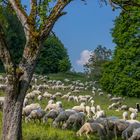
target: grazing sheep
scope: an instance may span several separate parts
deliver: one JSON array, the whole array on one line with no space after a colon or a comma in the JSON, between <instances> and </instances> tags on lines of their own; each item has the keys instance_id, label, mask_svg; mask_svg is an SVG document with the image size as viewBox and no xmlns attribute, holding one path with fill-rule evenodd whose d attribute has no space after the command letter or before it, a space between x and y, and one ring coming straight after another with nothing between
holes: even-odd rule
<instances>
[{"instance_id":1,"label":"grazing sheep","mask_svg":"<svg viewBox=\"0 0 140 140\"><path fill-rule=\"evenodd\" d=\"M85 108L85 112L86 112L88 118L92 117L91 116L91 112L92 114L91 109L91 107L90 106L86 106Z\"/></svg>"},{"instance_id":2,"label":"grazing sheep","mask_svg":"<svg viewBox=\"0 0 140 140\"><path fill-rule=\"evenodd\" d=\"M86 110L85 105L84 103L80 103L82 104L79 106L74 106L72 109L79 112L85 112L85 108Z\"/></svg>"},{"instance_id":3,"label":"grazing sheep","mask_svg":"<svg viewBox=\"0 0 140 140\"><path fill-rule=\"evenodd\" d=\"M130 116L131 121L132 120L136 120L137 116L137 115L136 111L135 113L131 113Z\"/></svg>"},{"instance_id":4,"label":"grazing sheep","mask_svg":"<svg viewBox=\"0 0 140 140\"><path fill-rule=\"evenodd\" d=\"M42 96L40 95L36 98L40 101L42 100Z\"/></svg>"},{"instance_id":5,"label":"grazing sheep","mask_svg":"<svg viewBox=\"0 0 140 140\"><path fill-rule=\"evenodd\" d=\"M90 102L92 107L94 105L95 101L92 99Z\"/></svg>"},{"instance_id":6,"label":"grazing sheep","mask_svg":"<svg viewBox=\"0 0 140 140\"><path fill-rule=\"evenodd\" d=\"M28 114L30 115L26 117L25 120L26 123L29 121L33 119L35 123L35 119L38 119L41 123L41 120L45 114L45 112L41 109L35 109L37 110L32 110L30 114Z\"/></svg>"},{"instance_id":7,"label":"grazing sheep","mask_svg":"<svg viewBox=\"0 0 140 140\"><path fill-rule=\"evenodd\" d=\"M43 118L43 123L47 123L47 121L50 117L54 122L54 119L58 116L59 112L60 111L56 110L53 109L51 110L46 114L45 115Z\"/></svg>"},{"instance_id":8,"label":"grazing sheep","mask_svg":"<svg viewBox=\"0 0 140 140\"><path fill-rule=\"evenodd\" d=\"M126 112L123 112L122 117L123 115L123 120L128 120L128 112L124 111Z\"/></svg>"},{"instance_id":9,"label":"grazing sheep","mask_svg":"<svg viewBox=\"0 0 140 140\"><path fill-rule=\"evenodd\" d=\"M96 107L95 106L91 106L91 111L95 116L96 112Z\"/></svg>"},{"instance_id":10,"label":"grazing sheep","mask_svg":"<svg viewBox=\"0 0 140 140\"><path fill-rule=\"evenodd\" d=\"M87 134L92 133L98 133L98 134L100 138L100 140L104 140L106 134L104 126L99 123L85 123L76 134L78 135L76 136L82 136L83 133L85 133L88 139L89 137L89 135Z\"/></svg>"},{"instance_id":11,"label":"grazing sheep","mask_svg":"<svg viewBox=\"0 0 140 140\"><path fill-rule=\"evenodd\" d=\"M101 111L101 109L100 105L97 105L96 108L97 111Z\"/></svg>"},{"instance_id":12,"label":"grazing sheep","mask_svg":"<svg viewBox=\"0 0 140 140\"><path fill-rule=\"evenodd\" d=\"M138 110L131 107L130 106L129 111L132 113L138 113Z\"/></svg>"},{"instance_id":13,"label":"grazing sheep","mask_svg":"<svg viewBox=\"0 0 140 140\"><path fill-rule=\"evenodd\" d=\"M45 111L49 111L47 110L51 111L49 110L54 109L62 108L62 102L61 101L57 101L57 102L52 104L50 103L46 106Z\"/></svg>"},{"instance_id":14,"label":"grazing sheep","mask_svg":"<svg viewBox=\"0 0 140 140\"><path fill-rule=\"evenodd\" d=\"M54 103L54 99L53 101L52 99L48 101L48 104L53 104Z\"/></svg>"},{"instance_id":15,"label":"grazing sheep","mask_svg":"<svg viewBox=\"0 0 140 140\"><path fill-rule=\"evenodd\" d=\"M85 118L85 114L81 112L77 113L75 113L69 116L69 117L65 124L64 123L62 127L63 129L70 128L72 125L72 129L73 127L74 129L78 127L81 127L84 123Z\"/></svg>"},{"instance_id":16,"label":"grazing sheep","mask_svg":"<svg viewBox=\"0 0 140 140\"><path fill-rule=\"evenodd\" d=\"M136 128L138 129L134 129L132 136L127 140L140 140L140 128Z\"/></svg>"},{"instance_id":17,"label":"grazing sheep","mask_svg":"<svg viewBox=\"0 0 140 140\"><path fill-rule=\"evenodd\" d=\"M117 140L117 135L121 135L124 130L128 127L130 123L127 121L122 120L118 120L114 122L114 131L115 137Z\"/></svg>"},{"instance_id":18,"label":"grazing sheep","mask_svg":"<svg viewBox=\"0 0 140 140\"><path fill-rule=\"evenodd\" d=\"M27 105L27 106L23 108L22 115L24 116L28 116L31 112L33 110L41 109L41 107L38 103L34 103L34 104Z\"/></svg>"},{"instance_id":19,"label":"grazing sheep","mask_svg":"<svg viewBox=\"0 0 140 140\"><path fill-rule=\"evenodd\" d=\"M93 119L102 118L106 117L105 111L103 110L99 110L101 111L97 111L95 115L94 114Z\"/></svg>"},{"instance_id":20,"label":"grazing sheep","mask_svg":"<svg viewBox=\"0 0 140 140\"><path fill-rule=\"evenodd\" d=\"M60 112L53 122L53 126L55 127L60 126L60 124L66 121L69 117L71 115L75 113L76 113L76 111L71 109L70 109Z\"/></svg>"},{"instance_id":21,"label":"grazing sheep","mask_svg":"<svg viewBox=\"0 0 140 140\"><path fill-rule=\"evenodd\" d=\"M130 108L126 105L122 105L120 108L120 110L128 110Z\"/></svg>"},{"instance_id":22,"label":"grazing sheep","mask_svg":"<svg viewBox=\"0 0 140 140\"><path fill-rule=\"evenodd\" d=\"M140 128L140 122L136 121L132 121L134 120L131 121L133 122L129 121L130 123L128 127L122 132L122 138L128 140L129 137L131 137L134 130L135 129Z\"/></svg>"},{"instance_id":23,"label":"grazing sheep","mask_svg":"<svg viewBox=\"0 0 140 140\"><path fill-rule=\"evenodd\" d=\"M108 109L115 109L119 107L121 103L119 102L115 103L111 103L113 104L109 105Z\"/></svg>"},{"instance_id":24,"label":"grazing sheep","mask_svg":"<svg viewBox=\"0 0 140 140\"><path fill-rule=\"evenodd\" d=\"M123 100L123 98L121 97L114 97L109 100L113 102L118 102Z\"/></svg>"}]
</instances>

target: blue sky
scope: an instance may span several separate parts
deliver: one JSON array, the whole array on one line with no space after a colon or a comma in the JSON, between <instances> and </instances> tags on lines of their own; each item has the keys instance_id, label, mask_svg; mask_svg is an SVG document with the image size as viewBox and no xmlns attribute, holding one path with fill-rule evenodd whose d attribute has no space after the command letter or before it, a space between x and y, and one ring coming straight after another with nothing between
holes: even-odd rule
<instances>
[{"instance_id":1,"label":"blue sky","mask_svg":"<svg viewBox=\"0 0 140 140\"><path fill-rule=\"evenodd\" d=\"M99 0L87 0L87 5L84 5L84 2L81 2L81 0L74 0L71 4L64 9L64 11L68 12L68 14L60 18L55 25L53 29L55 33L59 38L67 49L73 68L77 71L83 71L82 62L87 60L88 56L91 53L89 52L93 50L97 47L96 46L100 44L109 48L114 49L115 44L112 43L112 38L110 33L110 29L113 28L113 21L118 14L119 16L119 12L117 9L114 13L109 4L108 6L104 5L101 7L99 4ZM22 2L25 4L29 4L29 0L23 0Z\"/></svg>"},{"instance_id":2,"label":"blue sky","mask_svg":"<svg viewBox=\"0 0 140 140\"><path fill-rule=\"evenodd\" d=\"M63 43L68 50L68 51L72 65L76 71L82 71L83 67L82 66L77 64L77 60L81 59L80 58L80 54L85 50L87 50L92 51L97 45L101 44L109 48L113 49L115 45L115 44L112 43L112 38L110 33L110 29L113 28L113 21L118 14L119 16L119 11L117 10L113 12L110 6L105 6L100 7L98 0L88 0L87 5L83 5L85 4L79 0L76 0L70 4L64 11L68 11L68 14L60 19L59 20L56 24L53 30Z\"/></svg>"}]
</instances>

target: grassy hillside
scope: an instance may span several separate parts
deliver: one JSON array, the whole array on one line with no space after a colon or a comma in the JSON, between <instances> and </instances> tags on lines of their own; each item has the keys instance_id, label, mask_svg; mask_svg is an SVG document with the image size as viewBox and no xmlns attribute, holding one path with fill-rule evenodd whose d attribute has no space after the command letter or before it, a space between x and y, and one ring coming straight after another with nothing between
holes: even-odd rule
<instances>
[{"instance_id":1,"label":"grassy hillside","mask_svg":"<svg viewBox=\"0 0 140 140\"><path fill-rule=\"evenodd\" d=\"M85 136L79 137L76 136L76 130L62 130L59 128L53 128L51 125L51 120L46 124L41 123L37 122L35 123L32 121L26 124L23 118L23 139L26 140L83 140L87 139ZM122 118L122 112L124 111L117 112L113 110L108 110L108 105L112 104L111 103L107 97L106 94L102 96L97 95L94 97L95 103L95 105L101 105L101 108L105 110L108 117L109 116L116 116L120 118ZM66 74L60 73L62 74L53 74L49 75L49 78L52 79L62 80L65 78L67 78L71 80L76 80L81 79L79 80L84 81L87 79L82 75ZM140 100L136 98L126 98L126 101L125 99L124 104L126 104L130 106L135 107L136 102L140 102ZM62 102L64 106L65 109L73 107L74 105L78 105L77 103L73 102L74 101L68 102L67 100L63 100L60 98L56 99L58 100L62 100ZM44 109L47 104L47 101L49 100L44 99L41 101L37 101L37 99L36 98L34 102L36 102L40 103L42 108ZM59 91L64 94L68 93L68 91L58 90L47 90L48 92L53 94ZM89 91L83 91L79 93L75 93L78 95L91 94L91 90L87 90ZM95 140L99 140L99 138L97 135L93 134L90 139ZM1 132L2 124L2 111L0 114L0 130ZM4 93L3 94L1 91L0 96L3 96ZM138 120L140 120L140 116L138 116ZM117 140L121 140L120 138ZM30 102L32 102L31 100Z\"/></svg>"}]
</instances>

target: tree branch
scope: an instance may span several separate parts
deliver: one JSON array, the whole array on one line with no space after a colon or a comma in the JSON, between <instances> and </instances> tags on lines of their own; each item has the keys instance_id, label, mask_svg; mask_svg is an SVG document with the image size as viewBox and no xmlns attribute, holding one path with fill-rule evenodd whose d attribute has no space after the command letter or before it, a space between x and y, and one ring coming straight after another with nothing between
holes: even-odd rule
<instances>
[{"instance_id":1,"label":"tree branch","mask_svg":"<svg viewBox=\"0 0 140 140\"><path fill-rule=\"evenodd\" d=\"M109 0L109 1L111 5L111 6L115 7L115 5L117 5L123 8L125 8L125 6L130 6L139 7L140 9L140 2L136 2L133 0L134 1L130 0L120 1L113 0Z\"/></svg>"},{"instance_id":2,"label":"tree branch","mask_svg":"<svg viewBox=\"0 0 140 140\"><path fill-rule=\"evenodd\" d=\"M12 58L8 49L8 46L6 42L4 32L2 27L0 23L0 58L4 65L5 71L8 72L9 72L9 69L13 68L14 64L12 60Z\"/></svg>"},{"instance_id":3,"label":"tree branch","mask_svg":"<svg viewBox=\"0 0 140 140\"><path fill-rule=\"evenodd\" d=\"M28 40L30 33L30 28L28 22L28 16L22 6L20 0L9 0L10 3L18 18L22 25L23 26L26 37L27 41Z\"/></svg>"},{"instance_id":4,"label":"tree branch","mask_svg":"<svg viewBox=\"0 0 140 140\"><path fill-rule=\"evenodd\" d=\"M33 27L34 25L34 28L36 23L37 9L37 0L31 0L31 5L30 3L31 7L31 11L29 17L30 20Z\"/></svg>"},{"instance_id":5,"label":"tree branch","mask_svg":"<svg viewBox=\"0 0 140 140\"><path fill-rule=\"evenodd\" d=\"M62 16L66 14L66 12L62 12L62 10L73 0L58 0L56 4L48 17L44 22L44 23L41 29L40 28L41 34L40 32L41 36L41 38L43 41L48 34L49 34L53 27L56 21Z\"/></svg>"}]
</instances>

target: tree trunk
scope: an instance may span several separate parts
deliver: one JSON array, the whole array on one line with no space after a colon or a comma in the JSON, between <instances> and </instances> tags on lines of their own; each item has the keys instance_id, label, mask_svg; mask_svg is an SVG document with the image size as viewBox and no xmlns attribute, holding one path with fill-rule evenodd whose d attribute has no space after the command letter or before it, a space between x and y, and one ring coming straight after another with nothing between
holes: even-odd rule
<instances>
[{"instance_id":1,"label":"tree trunk","mask_svg":"<svg viewBox=\"0 0 140 140\"><path fill-rule=\"evenodd\" d=\"M23 102L30 83L36 65L36 61L40 52L41 47L41 43L40 46L35 45L37 44L37 43L31 40L26 44L26 46L24 50L24 56L21 61L21 62L17 68L15 68L15 70L13 74L9 75L8 80L8 85L6 91L6 95L3 112L3 125L2 136L2 140L22 140L22 112ZM39 48L40 49L35 49L35 48Z\"/></svg>"},{"instance_id":2,"label":"tree trunk","mask_svg":"<svg viewBox=\"0 0 140 140\"><path fill-rule=\"evenodd\" d=\"M26 91L27 91L28 87L28 82L27 84L24 80L23 82L22 80L22 85L19 84L21 84L18 80L18 82L10 85L8 85L6 93L5 101L4 106L3 113L3 125L2 140L21 140L22 138L22 111L23 103Z\"/></svg>"}]
</instances>

